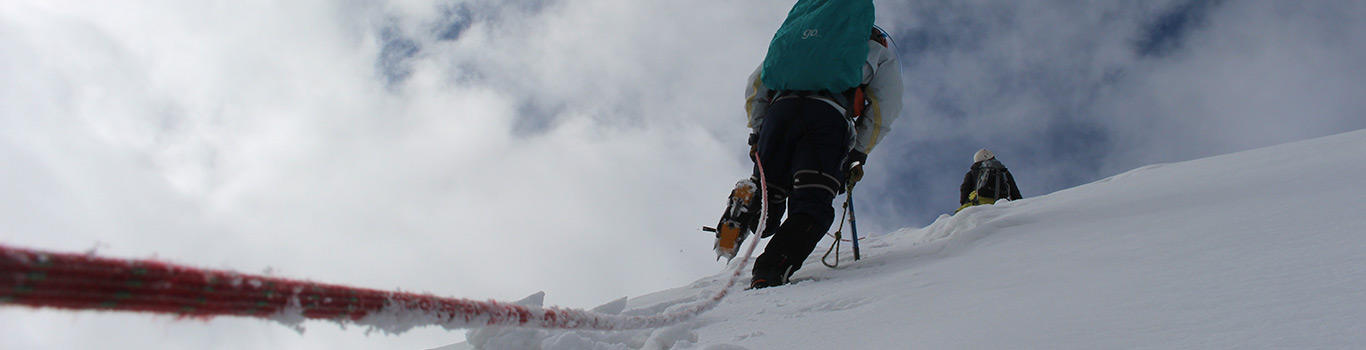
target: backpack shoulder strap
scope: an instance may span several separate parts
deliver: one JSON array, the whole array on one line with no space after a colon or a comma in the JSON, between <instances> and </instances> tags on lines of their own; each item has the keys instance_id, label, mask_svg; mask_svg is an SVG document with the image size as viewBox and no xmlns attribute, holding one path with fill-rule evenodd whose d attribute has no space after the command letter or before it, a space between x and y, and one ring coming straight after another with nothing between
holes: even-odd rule
<instances>
[{"instance_id":1,"label":"backpack shoulder strap","mask_svg":"<svg viewBox=\"0 0 1366 350\"><path fill-rule=\"evenodd\" d=\"M986 184L991 176L991 170L985 167L980 167L978 176L976 184L974 188L976 190L981 190Z\"/></svg>"},{"instance_id":2,"label":"backpack shoulder strap","mask_svg":"<svg viewBox=\"0 0 1366 350\"><path fill-rule=\"evenodd\" d=\"M982 162L980 167L981 171L976 189L980 191L989 183L993 184L991 196L994 198L1003 198L1009 196L1011 191L1009 181L1006 181L1005 175L1008 171L1004 164L995 159L989 159Z\"/></svg>"}]
</instances>

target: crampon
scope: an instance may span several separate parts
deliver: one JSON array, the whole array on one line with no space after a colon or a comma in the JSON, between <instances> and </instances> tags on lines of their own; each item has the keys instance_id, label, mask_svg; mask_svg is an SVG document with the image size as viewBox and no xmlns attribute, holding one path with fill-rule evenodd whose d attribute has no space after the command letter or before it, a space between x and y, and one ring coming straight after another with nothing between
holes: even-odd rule
<instances>
[{"instance_id":1,"label":"crampon","mask_svg":"<svg viewBox=\"0 0 1366 350\"><path fill-rule=\"evenodd\" d=\"M760 208L758 187L752 179L745 179L737 182L728 199L727 207L715 228L709 227L703 227L703 231L716 232L716 240L714 246L718 260L723 256L729 261L735 257L741 244L753 231L758 222Z\"/></svg>"}]
</instances>

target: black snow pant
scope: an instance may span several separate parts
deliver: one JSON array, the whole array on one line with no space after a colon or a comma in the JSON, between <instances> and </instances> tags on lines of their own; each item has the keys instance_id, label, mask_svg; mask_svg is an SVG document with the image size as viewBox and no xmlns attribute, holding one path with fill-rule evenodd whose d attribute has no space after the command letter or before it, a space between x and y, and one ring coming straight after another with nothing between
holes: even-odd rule
<instances>
[{"instance_id":1,"label":"black snow pant","mask_svg":"<svg viewBox=\"0 0 1366 350\"><path fill-rule=\"evenodd\" d=\"M753 271L754 277L775 281L786 281L793 271L798 270L831 226L835 215L832 203L844 181L843 163L852 145L853 126L851 122L826 101L809 98L786 98L773 102L764 118L757 145L758 154L770 192L768 230L774 234L762 254L756 259ZM788 216L780 225L776 225L785 210Z\"/></svg>"}]
</instances>

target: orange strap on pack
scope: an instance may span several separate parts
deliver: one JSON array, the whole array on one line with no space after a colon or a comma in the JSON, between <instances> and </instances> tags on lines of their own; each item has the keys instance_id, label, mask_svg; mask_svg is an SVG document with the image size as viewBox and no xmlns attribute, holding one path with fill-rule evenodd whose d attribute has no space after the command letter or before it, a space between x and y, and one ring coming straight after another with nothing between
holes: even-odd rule
<instances>
[{"instance_id":1,"label":"orange strap on pack","mask_svg":"<svg viewBox=\"0 0 1366 350\"><path fill-rule=\"evenodd\" d=\"M868 101L864 89L867 89L867 84L854 88L852 99L850 101L852 114L851 115L854 119L863 116L865 111L866 105ZM875 27L871 30L870 39L878 43L884 47L888 47L887 36L879 29Z\"/></svg>"},{"instance_id":2,"label":"orange strap on pack","mask_svg":"<svg viewBox=\"0 0 1366 350\"><path fill-rule=\"evenodd\" d=\"M852 105L852 117L857 118L863 116L865 111L866 99L864 91L865 86L861 86L854 89L853 98L849 101Z\"/></svg>"}]
</instances>

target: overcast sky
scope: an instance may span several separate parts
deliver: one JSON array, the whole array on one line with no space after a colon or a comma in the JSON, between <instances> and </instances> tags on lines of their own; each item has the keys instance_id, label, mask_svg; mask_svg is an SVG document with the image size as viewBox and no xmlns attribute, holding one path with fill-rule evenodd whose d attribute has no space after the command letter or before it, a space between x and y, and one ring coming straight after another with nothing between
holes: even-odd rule
<instances>
[{"instance_id":1,"label":"overcast sky","mask_svg":"<svg viewBox=\"0 0 1366 350\"><path fill-rule=\"evenodd\" d=\"M733 182L748 175L743 86L793 1L483 0L457 1L97 1L17 0L0 5L0 244L173 262L384 289L402 289L463 298L513 300L543 289L548 304L579 308L686 284L722 270L700 225L714 225ZM870 158L867 178L855 191L862 235L924 225L957 207L957 188L975 150L989 147L1012 170L1026 198L1042 195L1149 164L1185 160L1366 128L1366 1L1206 1L1172 0L1096 1L878 1L878 23L892 34L904 68L906 110ZM461 340L463 333L428 329L393 337L312 322L303 336L273 323L236 319L183 323L164 318L1 308L0 331L2 348L157 347L424 348Z\"/></svg>"}]
</instances>

